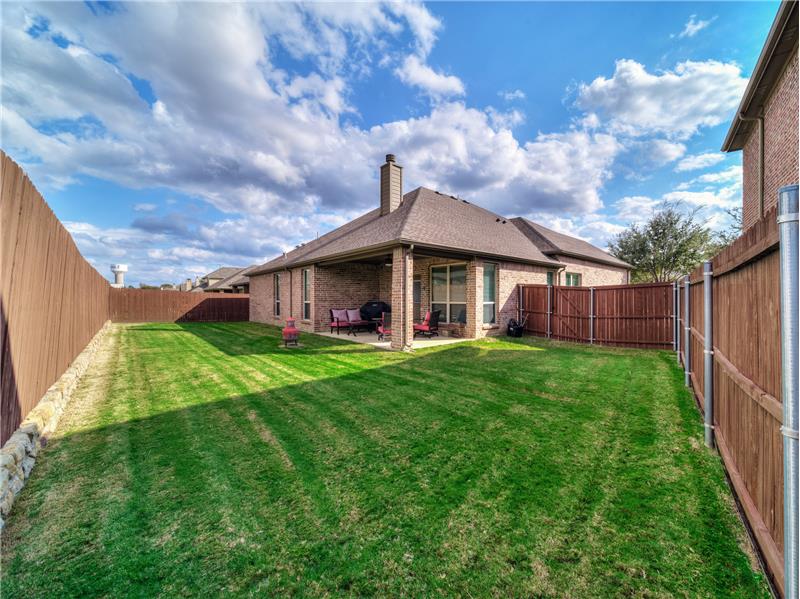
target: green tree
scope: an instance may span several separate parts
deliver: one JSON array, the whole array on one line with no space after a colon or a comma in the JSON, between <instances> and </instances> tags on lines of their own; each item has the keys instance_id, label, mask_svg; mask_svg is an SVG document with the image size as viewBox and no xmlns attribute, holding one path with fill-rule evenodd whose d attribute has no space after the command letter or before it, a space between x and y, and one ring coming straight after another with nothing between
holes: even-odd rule
<instances>
[{"instance_id":1,"label":"green tree","mask_svg":"<svg viewBox=\"0 0 800 599\"><path fill-rule=\"evenodd\" d=\"M743 214L741 205L736 207L725 209L725 211L730 218L730 223L726 229L717 233L716 241L717 241L720 250L734 241L742 234L743 228Z\"/></svg>"},{"instance_id":2,"label":"green tree","mask_svg":"<svg viewBox=\"0 0 800 599\"><path fill-rule=\"evenodd\" d=\"M698 217L698 210L686 211L680 203L666 201L645 224L631 224L628 229L619 234L609 245L610 253L633 266L631 282L662 282L671 281L695 268L704 260L714 255L720 247L712 233Z\"/></svg>"}]
</instances>

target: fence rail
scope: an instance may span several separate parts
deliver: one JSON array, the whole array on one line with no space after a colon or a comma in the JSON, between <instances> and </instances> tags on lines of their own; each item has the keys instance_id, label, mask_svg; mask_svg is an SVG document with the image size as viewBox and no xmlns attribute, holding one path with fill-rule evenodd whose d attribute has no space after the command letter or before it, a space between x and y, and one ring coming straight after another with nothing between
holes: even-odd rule
<instances>
[{"instance_id":1,"label":"fence rail","mask_svg":"<svg viewBox=\"0 0 800 599\"><path fill-rule=\"evenodd\" d=\"M765 562L769 574L780 593L784 593L783 467L781 382L779 241L776 214L773 210L712 260L713 284L711 296L713 404L712 415L714 438L747 521ZM680 299L678 359L683 366L701 412L705 410L704 325L704 291L703 270L700 266L688 276L688 320L685 300L686 278L678 282Z\"/></svg>"},{"instance_id":2,"label":"fence rail","mask_svg":"<svg viewBox=\"0 0 800 599\"><path fill-rule=\"evenodd\" d=\"M114 322L128 323L137 322L210 322L249 321L249 295L237 294L218 294L190 292L132 289L119 289L111 288L110 293L110 319Z\"/></svg>"},{"instance_id":3,"label":"fence rail","mask_svg":"<svg viewBox=\"0 0 800 599\"><path fill-rule=\"evenodd\" d=\"M674 303L672 283L652 283L648 284L595 287L564 287L541 285L521 285L521 315L526 321L525 330L533 334L563 340L629 347L670 349L674 346Z\"/></svg>"},{"instance_id":4,"label":"fence rail","mask_svg":"<svg viewBox=\"0 0 800 599\"><path fill-rule=\"evenodd\" d=\"M0 192L0 355L0 446L5 442L48 389L63 373L107 320L119 322L188 321L218 321L249 320L249 296L129 289L115 289L83 258L71 237L20 167L0 150L0 169L2 173Z\"/></svg>"}]
</instances>

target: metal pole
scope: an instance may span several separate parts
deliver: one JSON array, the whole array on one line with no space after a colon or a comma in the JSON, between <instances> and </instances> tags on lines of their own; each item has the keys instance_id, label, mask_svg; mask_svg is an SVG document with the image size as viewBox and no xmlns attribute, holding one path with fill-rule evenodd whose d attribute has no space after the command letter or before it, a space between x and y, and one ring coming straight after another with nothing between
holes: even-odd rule
<instances>
[{"instance_id":1,"label":"metal pole","mask_svg":"<svg viewBox=\"0 0 800 599\"><path fill-rule=\"evenodd\" d=\"M547 322L546 326L547 330L547 337L550 338L551 336L551 304L552 286L548 284L547 289Z\"/></svg>"},{"instance_id":2,"label":"metal pole","mask_svg":"<svg viewBox=\"0 0 800 599\"><path fill-rule=\"evenodd\" d=\"M713 382L714 373L713 368L713 315L712 304L713 280L712 261L705 261L703 270L704 312L704 414L705 442L708 448L714 448L713 403L713 395L714 391Z\"/></svg>"},{"instance_id":3,"label":"metal pole","mask_svg":"<svg viewBox=\"0 0 800 599\"><path fill-rule=\"evenodd\" d=\"M690 298L690 284L689 275L685 275L684 280L684 299L685 303L684 312L684 356L685 384L688 388L691 382L690 375L691 338L691 321Z\"/></svg>"},{"instance_id":4,"label":"metal pole","mask_svg":"<svg viewBox=\"0 0 800 599\"><path fill-rule=\"evenodd\" d=\"M680 320L681 316L680 301L680 283L676 280L675 299L676 312L675 335L676 337L675 342L676 360L679 365L680 363L680 326L681 322Z\"/></svg>"},{"instance_id":5,"label":"metal pole","mask_svg":"<svg viewBox=\"0 0 800 599\"><path fill-rule=\"evenodd\" d=\"M780 246L781 375L782 382L783 425L781 429L783 435L784 491L784 547L785 593L786 598L799 596L798 572L800 556L798 549L798 432L800 416L798 405L799 385L798 365L798 284L798 184L781 187L778 193L778 219Z\"/></svg>"},{"instance_id":6,"label":"metal pole","mask_svg":"<svg viewBox=\"0 0 800 599\"><path fill-rule=\"evenodd\" d=\"M592 345L594 341L594 305L595 291L594 287L590 287L590 300L589 329L589 341Z\"/></svg>"},{"instance_id":7,"label":"metal pole","mask_svg":"<svg viewBox=\"0 0 800 599\"><path fill-rule=\"evenodd\" d=\"M674 281L672 284L672 301L673 303L672 308L673 328L672 326L673 338L673 351L677 351L677 318L676 305L677 301L676 294L676 284Z\"/></svg>"}]
</instances>

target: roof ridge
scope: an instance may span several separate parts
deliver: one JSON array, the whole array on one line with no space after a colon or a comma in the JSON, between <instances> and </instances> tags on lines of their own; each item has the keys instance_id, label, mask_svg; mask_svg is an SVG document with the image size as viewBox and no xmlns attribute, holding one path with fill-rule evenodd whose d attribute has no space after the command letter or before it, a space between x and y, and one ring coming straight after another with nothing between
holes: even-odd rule
<instances>
[{"instance_id":1,"label":"roof ridge","mask_svg":"<svg viewBox=\"0 0 800 599\"><path fill-rule=\"evenodd\" d=\"M409 221L409 218L417 204L417 200L421 190L428 189L420 186L409 192L403 196L403 202L405 202L408 195L408 204L399 227L398 234L398 239L403 239L405 235L407 225Z\"/></svg>"}]
</instances>

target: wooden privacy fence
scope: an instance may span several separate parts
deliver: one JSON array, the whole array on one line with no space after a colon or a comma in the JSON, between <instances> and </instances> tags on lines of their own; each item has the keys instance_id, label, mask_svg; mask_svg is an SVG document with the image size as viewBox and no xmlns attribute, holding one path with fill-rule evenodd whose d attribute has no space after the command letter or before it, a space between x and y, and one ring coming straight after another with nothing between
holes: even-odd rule
<instances>
[{"instance_id":1,"label":"wooden privacy fence","mask_svg":"<svg viewBox=\"0 0 800 599\"><path fill-rule=\"evenodd\" d=\"M110 319L114 322L208 322L241 321L249 320L249 296L241 294L214 294L210 293L111 288Z\"/></svg>"},{"instance_id":2,"label":"wooden privacy fence","mask_svg":"<svg viewBox=\"0 0 800 599\"><path fill-rule=\"evenodd\" d=\"M2 172L2 188L0 195L0 309L1 314L0 337L2 352L0 388L0 443L4 443L47 390L61 375L108 319L109 304L108 283L81 255L68 232L52 212L26 175L6 154L2 153L0 160Z\"/></svg>"},{"instance_id":3,"label":"wooden privacy fence","mask_svg":"<svg viewBox=\"0 0 800 599\"><path fill-rule=\"evenodd\" d=\"M0 150L0 168L2 176L0 191L0 371L0 444L4 443L52 384L56 382L108 319L118 322L191 321L218 321L249 320L249 296L111 288L107 281L84 259L70 236L20 167Z\"/></svg>"},{"instance_id":4,"label":"wooden privacy fence","mask_svg":"<svg viewBox=\"0 0 800 599\"><path fill-rule=\"evenodd\" d=\"M784 593L783 467L781 382L779 242L776 215L774 210L711 261L712 276L711 311L713 349L713 430L715 440L744 514L765 561L769 574L780 592ZM702 265L689 275L688 318L685 280L678 281L679 311L679 332L678 359L684 366L687 379L703 413L705 400L704 347L704 289Z\"/></svg>"},{"instance_id":5,"label":"wooden privacy fence","mask_svg":"<svg viewBox=\"0 0 800 599\"><path fill-rule=\"evenodd\" d=\"M521 316L526 319L525 330L530 333L555 339L617 346L647 348L674 348L674 305L673 286L670 282L649 284L595 287L565 287L529 284L520 286Z\"/></svg>"}]
</instances>

